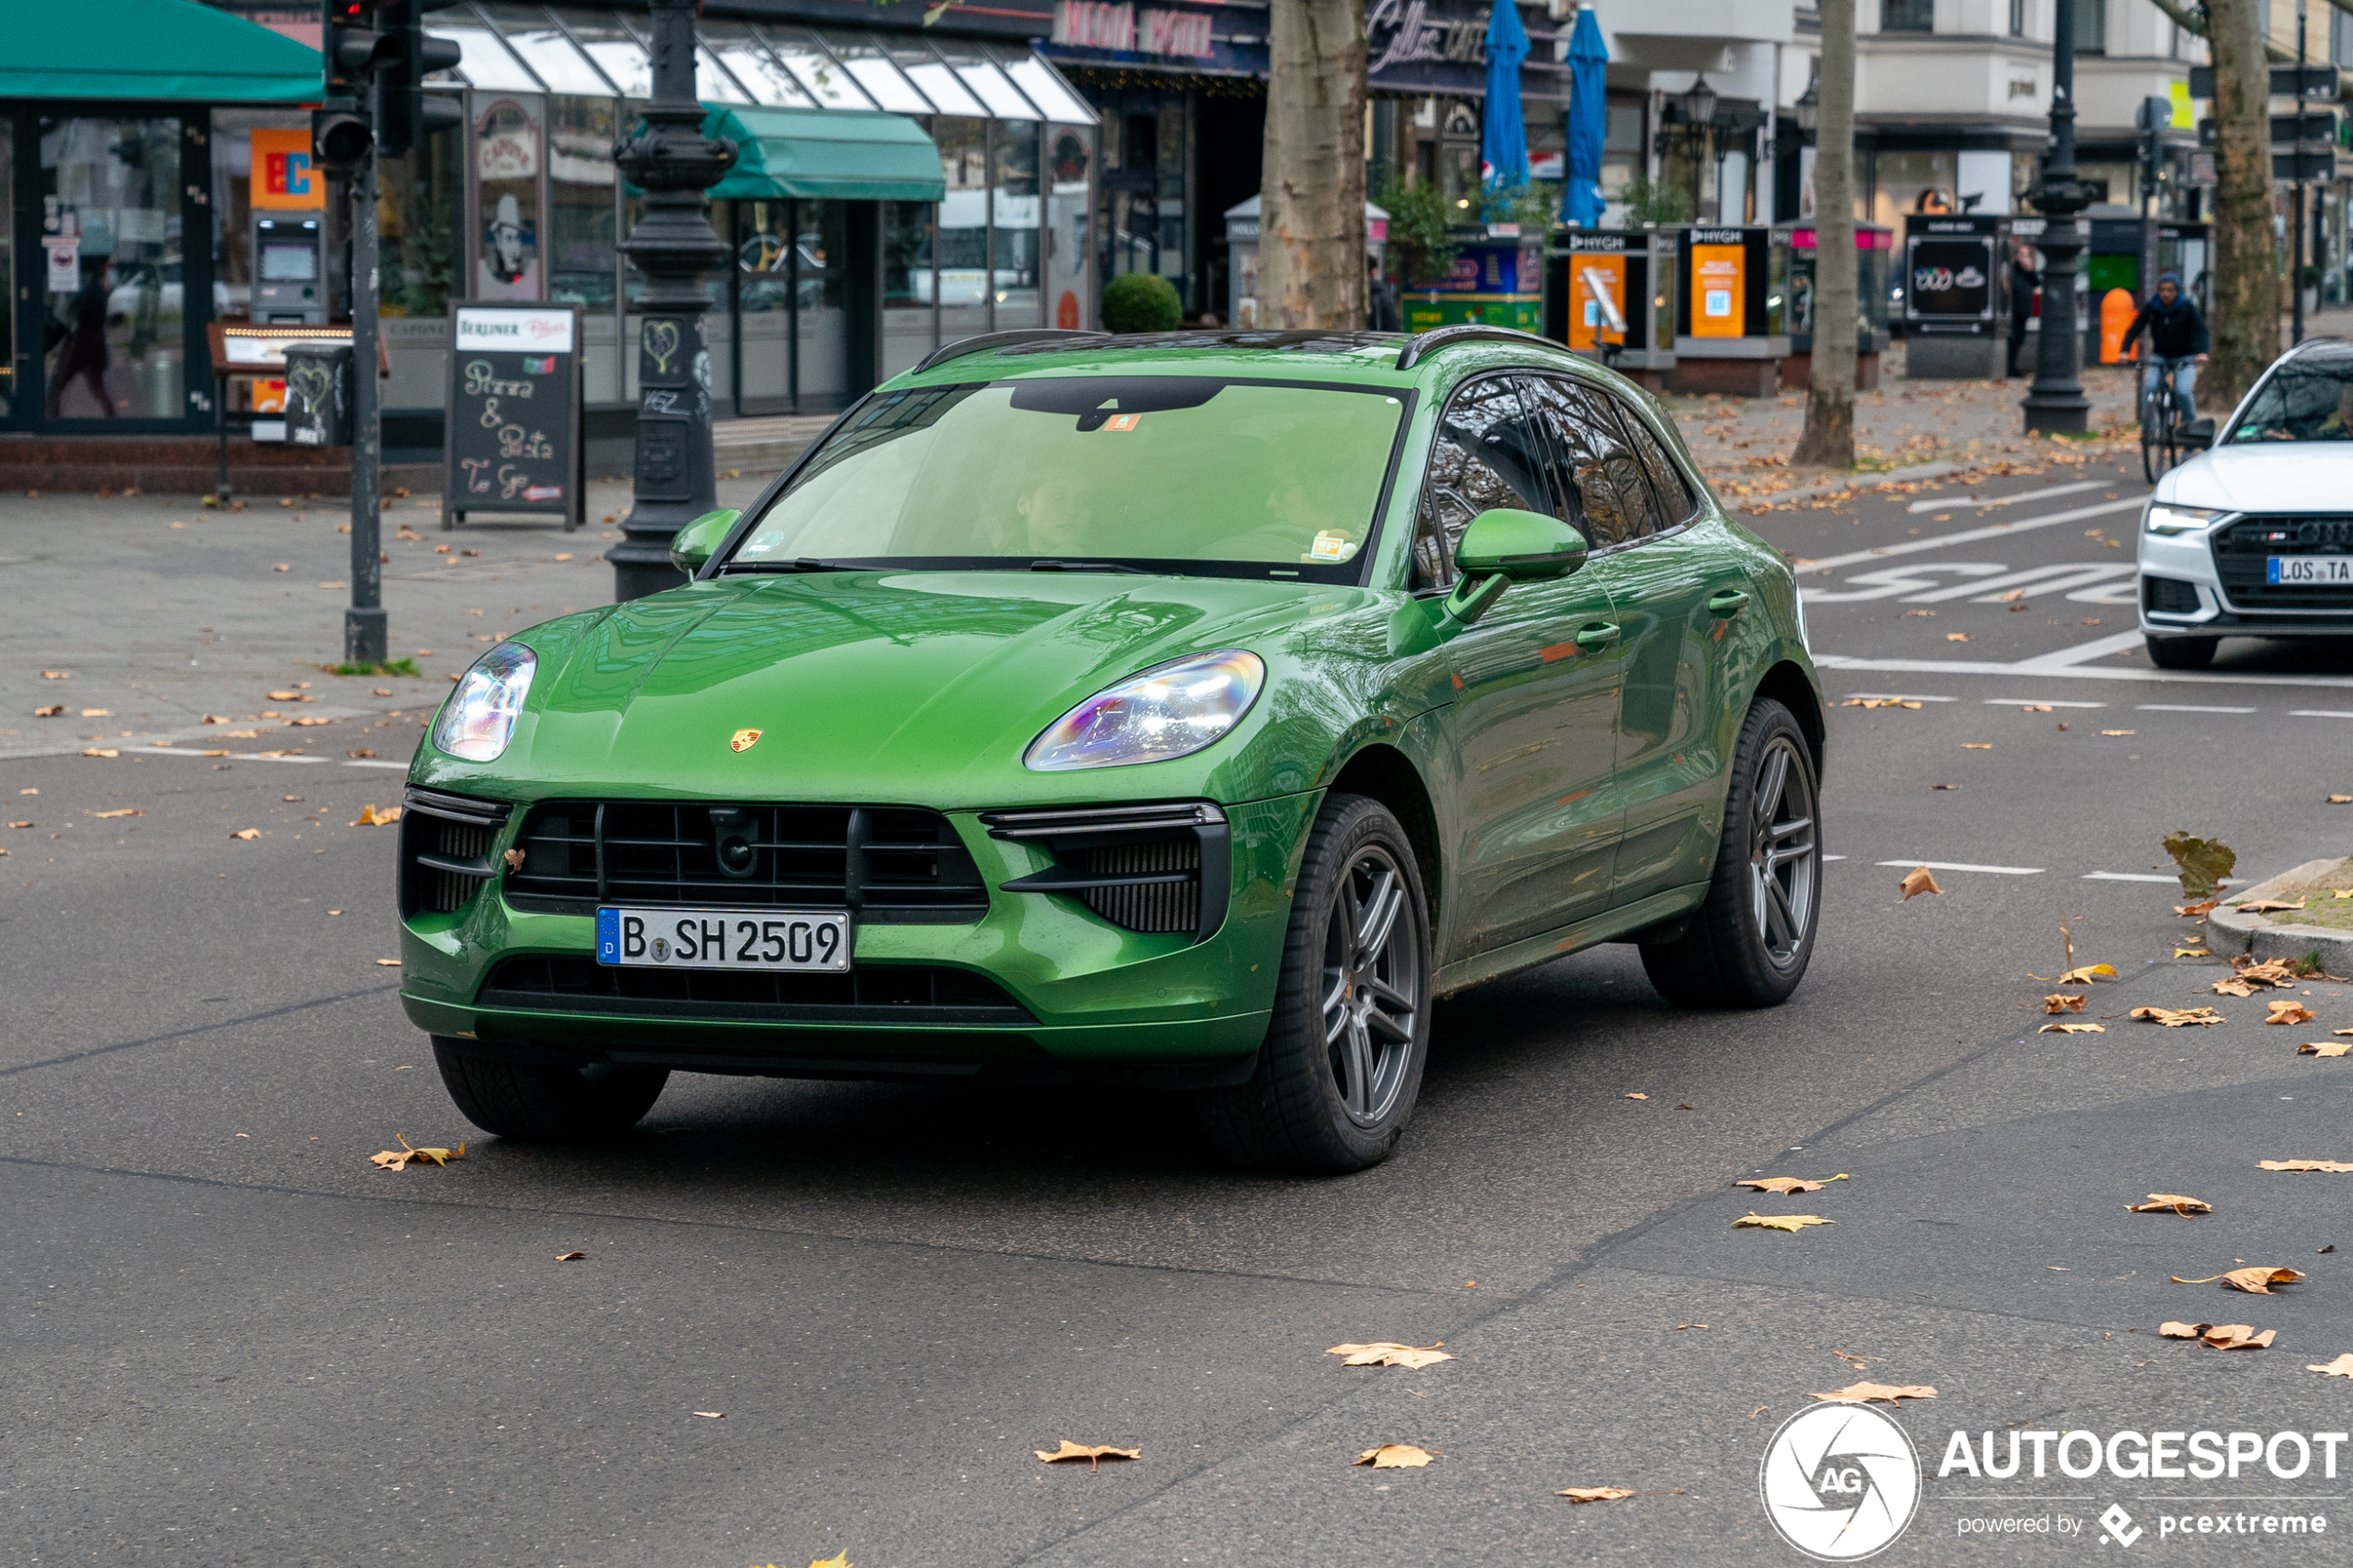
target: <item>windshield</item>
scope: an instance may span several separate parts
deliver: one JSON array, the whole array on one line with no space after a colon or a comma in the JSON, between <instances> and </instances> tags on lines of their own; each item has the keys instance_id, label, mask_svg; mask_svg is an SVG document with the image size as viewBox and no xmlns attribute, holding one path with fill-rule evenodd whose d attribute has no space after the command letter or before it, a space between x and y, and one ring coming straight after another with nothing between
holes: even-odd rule
<instances>
[{"instance_id":1,"label":"windshield","mask_svg":"<svg viewBox=\"0 0 2353 1568\"><path fill-rule=\"evenodd\" d=\"M2232 444L2268 441L2353 441L2353 353L2305 354L2280 367L2262 384L2229 436Z\"/></svg>"},{"instance_id":2,"label":"windshield","mask_svg":"<svg viewBox=\"0 0 2353 1568\"><path fill-rule=\"evenodd\" d=\"M724 571L791 570L804 562L955 568L1128 563L1151 570L1354 581L1405 412L1403 391L1192 377L1095 376L928 387L878 395L832 435L749 532Z\"/></svg>"}]
</instances>

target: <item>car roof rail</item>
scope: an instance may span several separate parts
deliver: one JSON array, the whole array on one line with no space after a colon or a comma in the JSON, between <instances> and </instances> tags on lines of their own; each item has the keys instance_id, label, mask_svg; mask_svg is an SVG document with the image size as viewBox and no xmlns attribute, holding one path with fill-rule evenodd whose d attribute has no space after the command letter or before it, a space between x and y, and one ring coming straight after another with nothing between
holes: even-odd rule
<instances>
[{"instance_id":1,"label":"car roof rail","mask_svg":"<svg viewBox=\"0 0 2353 1568\"><path fill-rule=\"evenodd\" d=\"M1462 324L1441 327L1414 334L1401 350L1396 364L1398 370L1407 370L1438 350L1464 342L1499 341L1560 349L1563 345L1536 334L1515 329L1478 324Z\"/></svg>"},{"instance_id":2,"label":"car roof rail","mask_svg":"<svg viewBox=\"0 0 2353 1568\"><path fill-rule=\"evenodd\" d=\"M978 334L946 345L933 352L913 368L917 374L958 358L1021 345L1062 339L1098 341L1112 335L1103 332L1063 329L1019 329Z\"/></svg>"}]
</instances>

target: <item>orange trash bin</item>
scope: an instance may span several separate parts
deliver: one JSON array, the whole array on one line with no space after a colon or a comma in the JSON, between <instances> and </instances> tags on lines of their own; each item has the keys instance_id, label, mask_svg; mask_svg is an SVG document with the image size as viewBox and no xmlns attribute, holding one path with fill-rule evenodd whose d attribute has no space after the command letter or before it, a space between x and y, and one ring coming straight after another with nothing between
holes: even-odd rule
<instances>
[{"instance_id":1,"label":"orange trash bin","mask_svg":"<svg viewBox=\"0 0 2353 1568\"><path fill-rule=\"evenodd\" d=\"M2107 291L2099 307L2100 340L2099 361L2104 364L2115 364L2126 361L2123 340L2138 309L2130 292L2120 287Z\"/></svg>"}]
</instances>

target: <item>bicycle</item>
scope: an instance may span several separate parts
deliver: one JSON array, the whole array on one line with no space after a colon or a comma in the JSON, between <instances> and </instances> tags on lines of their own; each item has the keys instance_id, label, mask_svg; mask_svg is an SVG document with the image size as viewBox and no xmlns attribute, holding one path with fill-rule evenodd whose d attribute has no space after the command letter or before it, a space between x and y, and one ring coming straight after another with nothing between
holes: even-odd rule
<instances>
[{"instance_id":1,"label":"bicycle","mask_svg":"<svg viewBox=\"0 0 2353 1568\"><path fill-rule=\"evenodd\" d=\"M2139 403L2141 447L2145 476L2151 484L2182 459L2182 431L2187 418L2172 379L2179 368L2195 363L2194 357L2161 357L2154 360L2156 371L2153 385L2145 378Z\"/></svg>"}]
</instances>

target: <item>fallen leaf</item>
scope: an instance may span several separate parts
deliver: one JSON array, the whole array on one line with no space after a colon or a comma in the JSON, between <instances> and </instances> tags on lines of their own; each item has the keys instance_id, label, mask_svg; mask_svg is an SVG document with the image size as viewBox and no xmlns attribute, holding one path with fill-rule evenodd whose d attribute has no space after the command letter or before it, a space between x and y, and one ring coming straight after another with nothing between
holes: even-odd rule
<instances>
[{"instance_id":1,"label":"fallen leaf","mask_svg":"<svg viewBox=\"0 0 2353 1568\"><path fill-rule=\"evenodd\" d=\"M1919 894L1942 895L1942 890L1926 866L1920 866L1906 875L1898 884L1906 901Z\"/></svg>"},{"instance_id":2,"label":"fallen leaf","mask_svg":"<svg viewBox=\"0 0 2353 1568\"><path fill-rule=\"evenodd\" d=\"M2080 984L2090 985L2101 978L2117 979L2117 972L2111 965L2105 963L2096 963L2067 971L2057 980L2058 984Z\"/></svg>"},{"instance_id":3,"label":"fallen leaf","mask_svg":"<svg viewBox=\"0 0 2353 1568\"><path fill-rule=\"evenodd\" d=\"M2099 732L2102 736L2131 736L2136 734L2136 731L2126 729L2106 729Z\"/></svg>"},{"instance_id":4,"label":"fallen leaf","mask_svg":"<svg viewBox=\"0 0 2353 1568\"><path fill-rule=\"evenodd\" d=\"M310 717L297 717L289 721L293 727L310 727L323 725L333 722L330 719Z\"/></svg>"},{"instance_id":5,"label":"fallen leaf","mask_svg":"<svg viewBox=\"0 0 2353 1568\"><path fill-rule=\"evenodd\" d=\"M2295 984L2298 977L2295 965L2288 960L2274 960L2256 964L2243 958L2233 962L2238 978L2260 982L2277 987L2286 987Z\"/></svg>"},{"instance_id":6,"label":"fallen leaf","mask_svg":"<svg viewBox=\"0 0 2353 1568\"><path fill-rule=\"evenodd\" d=\"M2219 900L2213 897L2208 897L2187 904L2175 907L2175 913L2186 917L2201 917L2208 913L2216 907Z\"/></svg>"},{"instance_id":7,"label":"fallen leaf","mask_svg":"<svg viewBox=\"0 0 2353 1568\"><path fill-rule=\"evenodd\" d=\"M1140 1449L1128 1449L1104 1445L1090 1446L1076 1444L1066 1439L1061 1439L1058 1450L1033 1450L1038 1459L1047 1463L1069 1462L1083 1459L1089 1461L1091 1471L1098 1469L1102 1459L1114 1459L1133 1461L1140 1458Z\"/></svg>"},{"instance_id":8,"label":"fallen leaf","mask_svg":"<svg viewBox=\"0 0 2353 1568\"><path fill-rule=\"evenodd\" d=\"M1598 1487L1573 1487L1559 1489L1554 1495L1567 1497L1573 1504L1622 1499L1638 1495L1634 1490L1619 1487L1602 1486ZM2347 1361L2353 1361L2353 1356L2347 1356Z\"/></svg>"},{"instance_id":9,"label":"fallen leaf","mask_svg":"<svg viewBox=\"0 0 2353 1568\"><path fill-rule=\"evenodd\" d=\"M1842 1173L1831 1177L1818 1180L1791 1177L1772 1177L1741 1180L1732 1184L1737 1187L1747 1187L1781 1196L1822 1190L1829 1182L1852 1179L1847 1173Z\"/></svg>"},{"instance_id":10,"label":"fallen leaf","mask_svg":"<svg viewBox=\"0 0 2353 1568\"><path fill-rule=\"evenodd\" d=\"M1903 1399L1923 1399L1936 1398L1937 1390L1931 1386L1893 1386L1866 1381L1856 1383L1837 1390L1811 1393L1809 1397L1827 1402L1859 1403L1879 1400L1899 1405Z\"/></svg>"},{"instance_id":11,"label":"fallen leaf","mask_svg":"<svg viewBox=\"0 0 2353 1568\"><path fill-rule=\"evenodd\" d=\"M2333 804L2353 804L2353 796L2338 795L2328 795L2326 798L2326 803Z\"/></svg>"},{"instance_id":12,"label":"fallen leaf","mask_svg":"<svg viewBox=\"0 0 2353 1568\"><path fill-rule=\"evenodd\" d=\"M2082 1011L2087 999L2084 996L2063 994L2050 994L2044 998L2045 1010L2048 1014L2077 1013Z\"/></svg>"},{"instance_id":13,"label":"fallen leaf","mask_svg":"<svg viewBox=\"0 0 2353 1568\"><path fill-rule=\"evenodd\" d=\"M292 570L290 564L279 563L272 566L271 570L276 572L288 572Z\"/></svg>"},{"instance_id":14,"label":"fallen leaf","mask_svg":"<svg viewBox=\"0 0 2353 1568\"><path fill-rule=\"evenodd\" d=\"M2034 713L2045 713L2053 711L2052 706L2048 704L2030 704L2022 705L2020 710L2024 712Z\"/></svg>"},{"instance_id":15,"label":"fallen leaf","mask_svg":"<svg viewBox=\"0 0 2353 1568\"><path fill-rule=\"evenodd\" d=\"M353 748L347 752L347 756L354 759L372 759L376 757L376 753L372 749L367 748Z\"/></svg>"},{"instance_id":16,"label":"fallen leaf","mask_svg":"<svg viewBox=\"0 0 2353 1568\"><path fill-rule=\"evenodd\" d=\"M1964 787L1957 784L1931 784L1931 790L1949 791L1957 791Z\"/></svg>"},{"instance_id":17,"label":"fallen leaf","mask_svg":"<svg viewBox=\"0 0 2353 1568\"><path fill-rule=\"evenodd\" d=\"M1922 705L1919 701L1894 697L1857 697L1847 699L1842 706L1872 709L1895 708L1901 709L1919 709Z\"/></svg>"},{"instance_id":18,"label":"fallen leaf","mask_svg":"<svg viewBox=\"0 0 2353 1568\"><path fill-rule=\"evenodd\" d=\"M1623 1098L1635 1100L1647 1100L1648 1097L1646 1093L1631 1092L1625 1094Z\"/></svg>"},{"instance_id":19,"label":"fallen leaf","mask_svg":"<svg viewBox=\"0 0 2353 1568\"><path fill-rule=\"evenodd\" d=\"M2172 955L2175 960L2203 958L2210 956L2208 950L2201 947L2184 947L2174 949Z\"/></svg>"},{"instance_id":20,"label":"fallen leaf","mask_svg":"<svg viewBox=\"0 0 2353 1568\"><path fill-rule=\"evenodd\" d=\"M2247 1324L2228 1324L2193 1323L2171 1321L2160 1325L2159 1334L2165 1336L2199 1339L2210 1348L2227 1349L2268 1348L2278 1331L2267 1329L2258 1334Z\"/></svg>"},{"instance_id":21,"label":"fallen leaf","mask_svg":"<svg viewBox=\"0 0 2353 1568\"><path fill-rule=\"evenodd\" d=\"M380 809L371 804L364 805L359 818L348 824L353 826L387 825L400 820L404 808L392 807Z\"/></svg>"},{"instance_id":22,"label":"fallen leaf","mask_svg":"<svg viewBox=\"0 0 2353 1568\"><path fill-rule=\"evenodd\" d=\"M449 1160L464 1157L465 1146L462 1142L456 1150L439 1147L416 1147L409 1145L404 1135L396 1135L402 1147L400 1150L384 1150L370 1157L371 1161L389 1170L400 1171L412 1161L422 1161L445 1167Z\"/></svg>"},{"instance_id":23,"label":"fallen leaf","mask_svg":"<svg viewBox=\"0 0 2353 1568\"><path fill-rule=\"evenodd\" d=\"M41 674L42 678L47 680L62 680L70 678L70 671L43 671Z\"/></svg>"},{"instance_id":24,"label":"fallen leaf","mask_svg":"<svg viewBox=\"0 0 2353 1568\"><path fill-rule=\"evenodd\" d=\"M571 553L560 553L555 555L553 558L558 562L568 561L573 558Z\"/></svg>"},{"instance_id":25,"label":"fallen leaf","mask_svg":"<svg viewBox=\"0 0 2353 1568\"><path fill-rule=\"evenodd\" d=\"M588 1255L584 1251L575 1250L557 1255L556 1261L585 1261Z\"/></svg>"},{"instance_id":26,"label":"fallen leaf","mask_svg":"<svg viewBox=\"0 0 2353 1568\"><path fill-rule=\"evenodd\" d=\"M2173 1283L2195 1284L2223 1282L2228 1287L2250 1293L2272 1294L2271 1286L2300 1282L2305 1276L2291 1269L2255 1266L2232 1270L2216 1275L2195 1279L2169 1276Z\"/></svg>"},{"instance_id":27,"label":"fallen leaf","mask_svg":"<svg viewBox=\"0 0 2353 1568\"><path fill-rule=\"evenodd\" d=\"M2105 1033L2105 1025L2095 1022L2055 1022L2043 1025L2037 1033L2050 1033L2054 1032L2065 1034L2090 1033Z\"/></svg>"},{"instance_id":28,"label":"fallen leaf","mask_svg":"<svg viewBox=\"0 0 2353 1568\"><path fill-rule=\"evenodd\" d=\"M2334 1173L2353 1173L2353 1163L2320 1160L2259 1160L2259 1169L2282 1172L2311 1172Z\"/></svg>"},{"instance_id":29,"label":"fallen leaf","mask_svg":"<svg viewBox=\"0 0 2353 1568\"><path fill-rule=\"evenodd\" d=\"M2353 1378L2353 1352L2342 1353L2332 1361L2325 1363L2307 1363L2306 1370L2327 1375Z\"/></svg>"},{"instance_id":30,"label":"fallen leaf","mask_svg":"<svg viewBox=\"0 0 2353 1568\"><path fill-rule=\"evenodd\" d=\"M2312 1020L2316 1015L2298 1001L2275 999L2267 1003L2269 1012L2265 1022L2267 1025L2280 1025L2298 1023Z\"/></svg>"},{"instance_id":31,"label":"fallen leaf","mask_svg":"<svg viewBox=\"0 0 2353 1568\"><path fill-rule=\"evenodd\" d=\"M2265 913L2269 912L2300 910L2306 908L2306 902L2303 898L2292 902L2265 899L2242 903L2233 906L2240 913Z\"/></svg>"},{"instance_id":32,"label":"fallen leaf","mask_svg":"<svg viewBox=\"0 0 2353 1568\"><path fill-rule=\"evenodd\" d=\"M2157 1022L2166 1027L2220 1024L2227 1021L2208 1007L2176 1010L2153 1007L2133 1009L2128 1016L2138 1021Z\"/></svg>"},{"instance_id":33,"label":"fallen leaf","mask_svg":"<svg viewBox=\"0 0 2353 1568\"><path fill-rule=\"evenodd\" d=\"M84 718L98 717L113 717L112 710L100 708L87 708L80 710L80 716Z\"/></svg>"},{"instance_id":34,"label":"fallen leaf","mask_svg":"<svg viewBox=\"0 0 2353 1568\"><path fill-rule=\"evenodd\" d=\"M2208 989L2210 994L2239 997L2252 996L2259 984L2234 976L2218 981Z\"/></svg>"},{"instance_id":35,"label":"fallen leaf","mask_svg":"<svg viewBox=\"0 0 2353 1568\"><path fill-rule=\"evenodd\" d=\"M1963 749L1993 749L1991 743L1961 743Z\"/></svg>"},{"instance_id":36,"label":"fallen leaf","mask_svg":"<svg viewBox=\"0 0 2353 1568\"><path fill-rule=\"evenodd\" d=\"M297 690L281 690L279 691L271 691L265 694L269 700L277 701L296 701L300 699L302 694Z\"/></svg>"},{"instance_id":37,"label":"fallen leaf","mask_svg":"<svg viewBox=\"0 0 2353 1568\"><path fill-rule=\"evenodd\" d=\"M1456 1358L1438 1348L1442 1341L1428 1347L1416 1347L1390 1342L1339 1345L1331 1348L1325 1353L1343 1356L1345 1366L1379 1365L1417 1369Z\"/></svg>"},{"instance_id":38,"label":"fallen leaf","mask_svg":"<svg viewBox=\"0 0 2353 1568\"><path fill-rule=\"evenodd\" d=\"M1712 1325L1703 1323L1686 1323L1674 1325L1677 1331L1694 1329L1706 1329Z\"/></svg>"},{"instance_id":39,"label":"fallen leaf","mask_svg":"<svg viewBox=\"0 0 2353 1568\"><path fill-rule=\"evenodd\" d=\"M97 820L107 820L145 815L144 809L120 809L89 814Z\"/></svg>"},{"instance_id":40,"label":"fallen leaf","mask_svg":"<svg viewBox=\"0 0 2353 1568\"><path fill-rule=\"evenodd\" d=\"M525 852L520 849L510 848L504 852L503 859L510 872L521 872L525 862L526 857Z\"/></svg>"},{"instance_id":41,"label":"fallen leaf","mask_svg":"<svg viewBox=\"0 0 2353 1568\"><path fill-rule=\"evenodd\" d=\"M692 1412L695 1416L714 1419L724 1419L726 1412L714 1411L696 1411Z\"/></svg>"},{"instance_id":42,"label":"fallen leaf","mask_svg":"<svg viewBox=\"0 0 2353 1568\"><path fill-rule=\"evenodd\" d=\"M80 754L86 757L116 758L120 755L119 748L104 747L93 747L85 749Z\"/></svg>"},{"instance_id":43,"label":"fallen leaf","mask_svg":"<svg viewBox=\"0 0 2353 1568\"><path fill-rule=\"evenodd\" d=\"M824 1560L813 1560L809 1568L855 1568L847 1558L846 1547L833 1558Z\"/></svg>"},{"instance_id":44,"label":"fallen leaf","mask_svg":"<svg viewBox=\"0 0 2353 1568\"><path fill-rule=\"evenodd\" d=\"M1735 1228L1752 1228L1769 1229L1796 1233L1808 1226L1829 1224L1836 1223L1825 1218L1809 1215L1763 1216L1752 1211L1733 1223Z\"/></svg>"},{"instance_id":45,"label":"fallen leaf","mask_svg":"<svg viewBox=\"0 0 2353 1568\"><path fill-rule=\"evenodd\" d=\"M2177 831L2162 840L2162 847L2176 864L2184 897L2195 900L2213 897L2235 867L2235 853L2219 840L2195 837L2184 831Z\"/></svg>"},{"instance_id":46,"label":"fallen leaf","mask_svg":"<svg viewBox=\"0 0 2353 1568\"><path fill-rule=\"evenodd\" d=\"M1963 633L1951 633L1944 634L1944 640L1950 643L1966 643L1971 640L1969 634Z\"/></svg>"},{"instance_id":47,"label":"fallen leaf","mask_svg":"<svg viewBox=\"0 0 2353 1568\"><path fill-rule=\"evenodd\" d=\"M62 704L54 704L37 708L32 712L35 717L60 717L66 712Z\"/></svg>"},{"instance_id":48,"label":"fallen leaf","mask_svg":"<svg viewBox=\"0 0 2353 1568\"><path fill-rule=\"evenodd\" d=\"M1368 1465L1376 1469L1424 1467L1430 1463L1436 1454L1415 1446L1401 1444L1384 1444L1361 1453L1353 1462L1359 1465Z\"/></svg>"},{"instance_id":49,"label":"fallen leaf","mask_svg":"<svg viewBox=\"0 0 2353 1568\"><path fill-rule=\"evenodd\" d=\"M261 831L248 828L233 832L230 835L233 839L245 840L254 840L261 836Z\"/></svg>"},{"instance_id":50,"label":"fallen leaf","mask_svg":"<svg viewBox=\"0 0 2353 1568\"><path fill-rule=\"evenodd\" d=\"M2172 1194L2150 1193L2145 1203L2127 1206L2129 1210L2137 1212L2171 1211L2186 1218L2195 1214L2213 1212L2210 1205L2194 1198Z\"/></svg>"},{"instance_id":51,"label":"fallen leaf","mask_svg":"<svg viewBox=\"0 0 2353 1568\"><path fill-rule=\"evenodd\" d=\"M2353 1051L2353 1041L2333 1041L2329 1042L2306 1042L2297 1047L2298 1054L2309 1054L2320 1058L2334 1058L2344 1056Z\"/></svg>"},{"instance_id":52,"label":"fallen leaf","mask_svg":"<svg viewBox=\"0 0 2353 1568\"><path fill-rule=\"evenodd\" d=\"M373 961L379 967L402 967L402 960L395 959L379 959Z\"/></svg>"}]
</instances>

